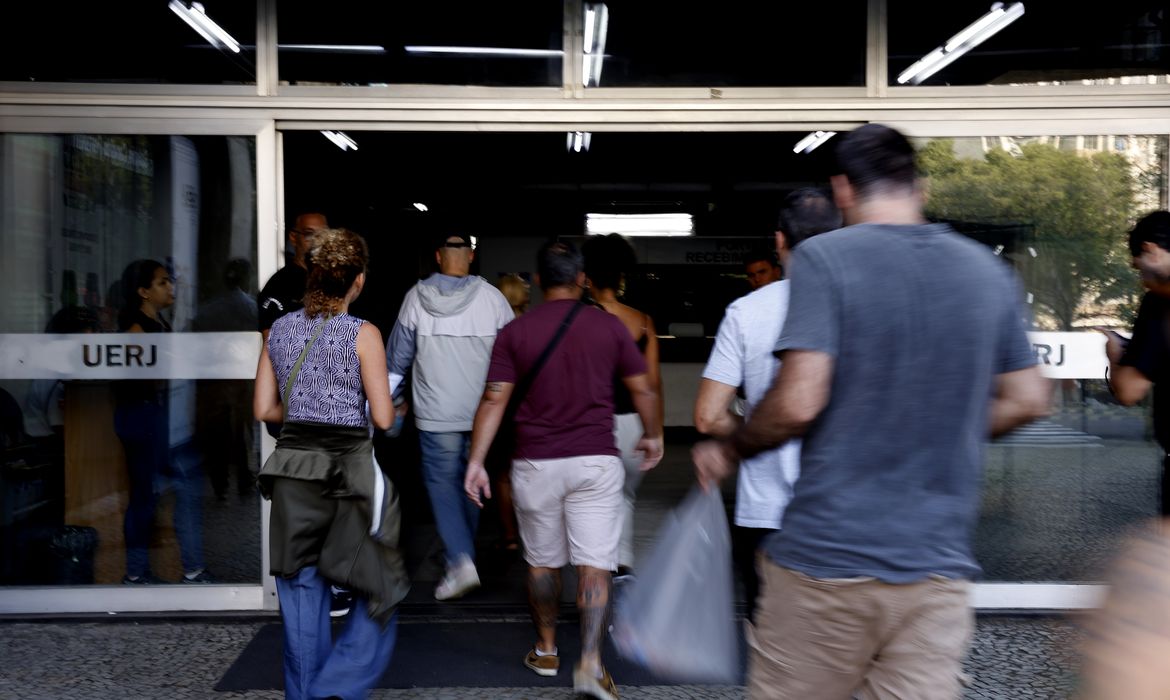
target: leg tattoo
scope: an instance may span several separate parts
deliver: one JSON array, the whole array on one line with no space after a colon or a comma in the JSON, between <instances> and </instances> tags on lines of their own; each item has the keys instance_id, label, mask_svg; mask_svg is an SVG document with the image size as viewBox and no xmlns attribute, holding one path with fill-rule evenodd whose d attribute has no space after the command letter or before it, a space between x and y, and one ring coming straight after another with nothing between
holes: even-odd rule
<instances>
[{"instance_id":1,"label":"leg tattoo","mask_svg":"<svg viewBox=\"0 0 1170 700\"><path fill-rule=\"evenodd\" d=\"M550 651L555 645L555 630L561 590L561 571L553 569L530 567L528 581L529 604L532 618L543 651Z\"/></svg>"},{"instance_id":2,"label":"leg tattoo","mask_svg":"<svg viewBox=\"0 0 1170 700\"><path fill-rule=\"evenodd\" d=\"M601 648L607 626L612 583L611 572L591 567L581 566L578 570L579 583L577 600L580 616L582 643L581 668L593 670L600 666Z\"/></svg>"}]
</instances>

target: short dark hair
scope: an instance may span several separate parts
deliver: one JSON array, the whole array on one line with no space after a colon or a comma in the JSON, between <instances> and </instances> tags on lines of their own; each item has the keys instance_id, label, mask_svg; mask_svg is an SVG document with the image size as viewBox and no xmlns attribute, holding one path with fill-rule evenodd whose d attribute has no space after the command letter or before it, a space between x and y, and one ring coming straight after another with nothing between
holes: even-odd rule
<instances>
[{"instance_id":1,"label":"short dark hair","mask_svg":"<svg viewBox=\"0 0 1170 700\"><path fill-rule=\"evenodd\" d=\"M1137 257L1141 254L1142 244L1146 242L1150 242L1166 250L1170 250L1170 211L1158 210L1148 214L1141 219L1129 233L1128 244L1132 256Z\"/></svg>"},{"instance_id":2,"label":"short dark hair","mask_svg":"<svg viewBox=\"0 0 1170 700\"><path fill-rule=\"evenodd\" d=\"M844 175L860 196L865 197L879 189L902 190L913 188L917 177L917 168L914 148L906 137L896 130L882 124L867 124L846 134L836 145L836 172Z\"/></svg>"},{"instance_id":3,"label":"short dark hair","mask_svg":"<svg viewBox=\"0 0 1170 700\"><path fill-rule=\"evenodd\" d=\"M539 249L537 256L537 267L542 291L561 286L575 285L579 274L583 271L584 264L582 255L570 241L559 241L554 239L547 242Z\"/></svg>"},{"instance_id":4,"label":"short dark hair","mask_svg":"<svg viewBox=\"0 0 1170 700\"><path fill-rule=\"evenodd\" d=\"M762 261L767 263L774 267L780 267L775 250L770 247L761 246L753 248L744 254L742 262L745 268L756 262Z\"/></svg>"},{"instance_id":5,"label":"short dark hair","mask_svg":"<svg viewBox=\"0 0 1170 700\"><path fill-rule=\"evenodd\" d=\"M840 228L842 224L842 215L829 195L822 189L811 187L806 187L795 190L787 196L781 206L778 219L778 229L785 237L788 248L792 249L811 236Z\"/></svg>"},{"instance_id":6,"label":"short dark hair","mask_svg":"<svg viewBox=\"0 0 1170 700\"><path fill-rule=\"evenodd\" d=\"M612 233L601 236L590 236L584 242L581 250L584 260L584 271L595 288L616 290L620 287L622 276L631 274L636 264L636 254L631 244L620 234Z\"/></svg>"}]
</instances>

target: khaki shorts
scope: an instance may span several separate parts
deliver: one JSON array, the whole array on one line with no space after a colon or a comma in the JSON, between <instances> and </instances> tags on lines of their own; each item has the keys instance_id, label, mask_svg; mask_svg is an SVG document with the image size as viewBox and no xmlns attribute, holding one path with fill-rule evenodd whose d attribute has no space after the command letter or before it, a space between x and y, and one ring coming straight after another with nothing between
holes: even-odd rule
<instances>
[{"instance_id":1,"label":"khaki shorts","mask_svg":"<svg viewBox=\"0 0 1170 700\"><path fill-rule=\"evenodd\" d=\"M937 577L897 586L872 579L818 579L778 566L762 555L757 560L762 589L754 629L749 629L749 696L752 700L811 698L822 700L876 699L903 700L940 700L959 697L961 664L973 632L973 616L969 606L969 582Z\"/></svg>"},{"instance_id":2,"label":"khaki shorts","mask_svg":"<svg viewBox=\"0 0 1170 700\"><path fill-rule=\"evenodd\" d=\"M600 455L541 460L518 459L513 461L511 475L517 520L527 562L533 567L556 568L569 564L616 571L622 518L624 471L621 459L616 456Z\"/></svg>"}]
</instances>

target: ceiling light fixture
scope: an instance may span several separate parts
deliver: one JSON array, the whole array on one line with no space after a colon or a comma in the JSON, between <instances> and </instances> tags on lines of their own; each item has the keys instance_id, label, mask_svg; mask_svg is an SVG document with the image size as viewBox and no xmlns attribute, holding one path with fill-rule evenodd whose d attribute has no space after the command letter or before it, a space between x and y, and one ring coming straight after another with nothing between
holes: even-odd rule
<instances>
[{"instance_id":1,"label":"ceiling light fixture","mask_svg":"<svg viewBox=\"0 0 1170 700\"><path fill-rule=\"evenodd\" d=\"M406 52L417 54L449 54L502 56L511 57L535 57L548 58L559 57L563 55L563 51L547 49L529 49L461 46L412 45L403 47Z\"/></svg>"},{"instance_id":2,"label":"ceiling light fixture","mask_svg":"<svg viewBox=\"0 0 1170 700\"><path fill-rule=\"evenodd\" d=\"M1025 8L1023 2L1016 2L1005 8L1002 2L995 2L991 7L990 11L976 21L953 36L943 45L936 48L904 71L896 78L899 84L910 82L917 85L936 73L1010 24L1024 14Z\"/></svg>"},{"instance_id":3,"label":"ceiling light fixture","mask_svg":"<svg viewBox=\"0 0 1170 700\"><path fill-rule=\"evenodd\" d=\"M342 132L338 131L324 131L319 132L343 151L351 150L358 151L358 146L355 141Z\"/></svg>"},{"instance_id":4,"label":"ceiling light fixture","mask_svg":"<svg viewBox=\"0 0 1170 700\"><path fill-rule=\"evenodd\" d=\"M214 46L228 49L235 53L240 53L240 44L225 30L207 16L203 5L198 2L193 2L189 5L179 0L171 0L168 7L206 40Z\"/></svg>"},{"instance_id":5,"label":"ceiling light fixture","mask_svg":"<svg viewBox=\"0 0 1170 700\"><path fill-rule=\"evenodd\" d=\"M322 44L278 44L279 50L298 52L318 52L341 53L386 53L385 47L378 45L344 45Z\"/></svg>"},{"instance_id":6,"label":"ceiling light fixture","mask_svg":"<svg viewBox=\"0 0 1170 700\"><path fill-rule=\"evenodd\" d=\"M834 131L816 131L807 135L798 142L793 148L793 153L809 153L825 143L838 133Z\"/></svg>"},{"instance_id":7,"label":"ceiling light fixture","mask_svg":"<svg viewBox=\"0 0 1170 700\"><path fill-rule=\"evenodd\" d=\"M693 218L690 214L680 213L645 214L614 214L586 213L586 235L604 235L615 233L630 237L671 237L690 236L694 235Z\"/></svg>"},{"instance_id":8,"label":"ceiling light fixture","mask_svg":"<svg viewBox=\"0 0 1170 700\"><path fill-rule=\"evenodd\" d=\"M604 57L608 23L608 9L605 3L586 3L584 7L585 15L584 42L584 51L582 73L582 82L585 87L595 87L599 85Z\"/></svg>"},{"instance_id":9,"label":"ceiling light fixture","mask_svg":"<svg viewBox=\"0 0 1170 700\"><path fill-rule=\"evenodd\" d=\"M426 212L430 209L424 203L418 202L414 202L413 205L418 211L422 212Z\"/></svg>"},{"instance_id":10,"label":"ceiling light fixture","mask_svg":"<svg viewBox=\"0 0 1170 700\"><path fill-rule=\"evenodd\" d=\"M567 150L575 152L589 151L591 140L591 132L574 131L576 132L568 132L566 146Z\"/></svg>"}]
</instances>

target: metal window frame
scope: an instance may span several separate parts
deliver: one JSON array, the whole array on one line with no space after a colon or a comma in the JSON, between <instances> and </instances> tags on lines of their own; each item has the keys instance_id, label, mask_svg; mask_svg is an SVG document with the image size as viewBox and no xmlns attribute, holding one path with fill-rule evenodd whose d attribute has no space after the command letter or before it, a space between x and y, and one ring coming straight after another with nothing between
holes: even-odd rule
<instances>
[{"instance_id":1,"label":"metal window frame","mask_svg":"<svg viewBox=\"0 0 1170 700\"><path fill-rule=\"evenodd\" d=\"M257 271L259 279L266 279L277 271L283 248L283 228L279 222L276 191L281 182L278 171L278 136L273 121L261 119L191 118L131 118L91 116L92 110L75 107L72 112L48 116L0 114L0 133L59 134L113 134L250 136L256 139L256 171ZM277 609L275 582L268 572L268 502L261 499L261 561L256 584L145 586L130 587L121 585L14 587L0 587L0 614L50 614L179 611L252 611ZM263 431L262 458L266 458L274 447L274 440Z\"/></svg>"},{"instance_id":2,"label":"metal window frame","mask_svg":"<svg viewBox=\"0 0 1170 700\"><path fill-rule=\"evenodd\" d=\"M912 136L1076 135L1083 134L1170 134L1170 85L1017 87L1007 86L906 87L888 86L886 0L869 0L865 87L785 88L586 88L581 87L582 0L565 0L563 82L560 87L501 87L434 85L398 85L366 88L281 86L277 72L276 0L257 0L257 84L252 86L26 83L0 82L0 131L34 133L100 133L200 135L249 135L256 138L258 250L258 276L264 280L276 271L283 259L283 130L487 132L639 131L658 132L845 130L873 120L889 124ZM263 505L262 584L242 586L134 588L133 594L121 587L0 588L0 613L45 613L206 610L276 610L275 584L267 572L267 504ZM1094 606L1104 588L1096 584L977 583L971 599L980 610L1025 609L1079 609ZM273 438L262 433L262 457L273 450Z\"/></svg>"}]
</instances>

